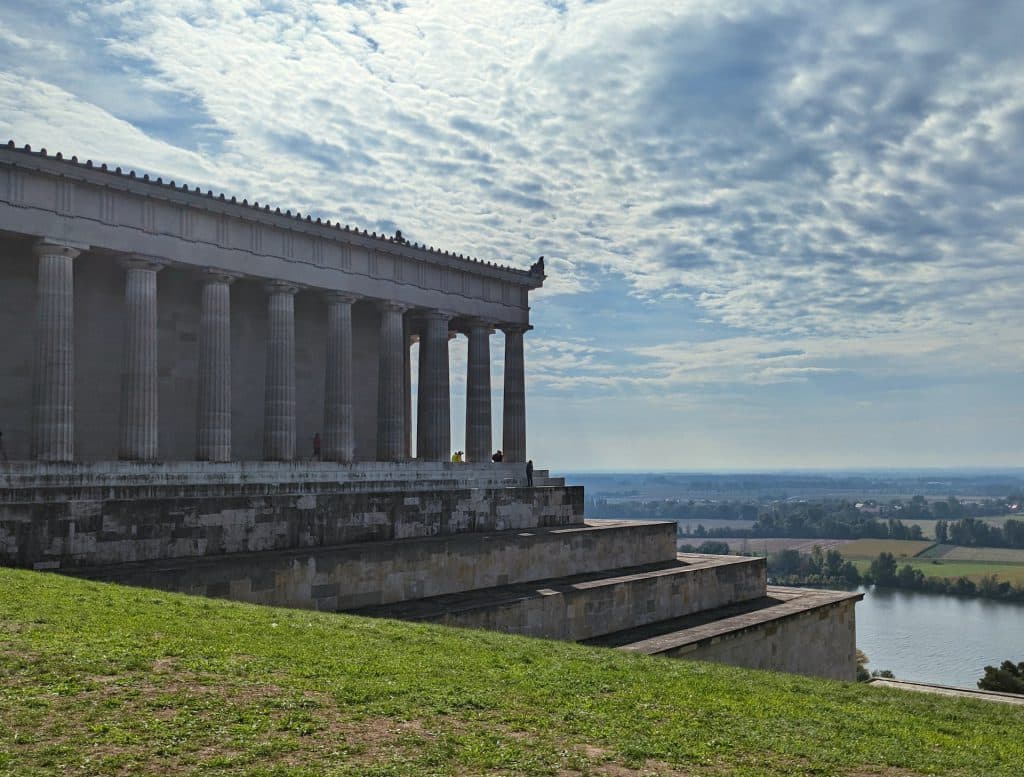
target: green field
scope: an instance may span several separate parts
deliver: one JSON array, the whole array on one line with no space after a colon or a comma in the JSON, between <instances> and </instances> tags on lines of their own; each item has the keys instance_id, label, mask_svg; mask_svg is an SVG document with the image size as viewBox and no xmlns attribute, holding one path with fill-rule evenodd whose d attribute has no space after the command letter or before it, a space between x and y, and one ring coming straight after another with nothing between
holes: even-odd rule
<instances>
[{"instance_id":1,"label":"green field","mask_svg":"<svg viewBox=\"0 0 1024 777\"><path fill-rule=\"evenodd\" d=\"M937 558L947 561L968 561L1011 564L1024 564L1024 549L977 547L971 547L952 545L936 545L921 554L923 558Z\"/></svg>"},{"instance_id":2,"label":"green field","mask_svg":"<svg viewBox=\"0 0 1024 777\"><path fill-rule=\"evenodd\" d=\"M866 559L873 560L880 554L884 552L891 553L899 560L912 558L931 547L935 543L927 541L891 540L877 539L859 539L845 543L838 548L845 559L854 560Z\"/></svg>"},{"instance_id":3,"label":"green field","mask_svg":"<svg viewBox=\"0 0 1024 777\"><path fill-rule=\"evenodd\" d=\"M683 661L652 658L570 644L314 612L267 608L77 580L52 574L0 569L0 774L12 777L47 775L253 775L281 777L340 775L629 775L1017 775L1024 758L1024 708Z\"/></svg>"},{"instance_id":4,"label":"green field","mask_svg":"<svg viewBox=\"0 0 1024 777\"><path fill-rule=\"evenodd\" d=\"M955 579L963 576L977 583L982 577L996 575L1001 582L1009 582L1019 585L1024 585L1024 565L991 563L966 561L949 561L941 559L897 559L900 567L907 563L913 567L921 570L926 577L946 578ZM854 562L861 574L869 570L870 560L862 559Z\"/></svg>"}]
</instances>

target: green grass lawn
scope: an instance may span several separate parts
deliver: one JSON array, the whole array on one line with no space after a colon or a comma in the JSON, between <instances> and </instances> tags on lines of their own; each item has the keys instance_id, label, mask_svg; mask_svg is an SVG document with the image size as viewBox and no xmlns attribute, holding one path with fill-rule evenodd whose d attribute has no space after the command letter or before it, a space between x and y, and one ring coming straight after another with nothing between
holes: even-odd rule
<instances>
[{"instance_id":1,"label":"green grass lawn","mask_svg":"<svg viewBox=\"0 0 1024 777\"><path fill-rule=\"evenodd\" d=\"M542 775L933 775L1017 775L1024 760L1024 708L681 661L634 656L615 651L487 633L232 603L82 581L50 574L0 568L0 775L380 775L469 774Z\"/></svg>"}]
</instances>

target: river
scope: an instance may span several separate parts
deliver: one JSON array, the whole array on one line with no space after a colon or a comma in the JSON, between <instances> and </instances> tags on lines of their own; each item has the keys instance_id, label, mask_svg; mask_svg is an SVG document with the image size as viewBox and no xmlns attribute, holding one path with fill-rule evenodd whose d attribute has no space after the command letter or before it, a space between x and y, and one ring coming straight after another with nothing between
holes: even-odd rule
<instances>
[{"instance_id":1,"label":"river","mask_svg":"<svg viewBox=\"0 0 1024 777\"><path fill-rule=\"evenodd\" d=\"M890 669L898 679L972 688L983 675L985 665L999 665L1003 660L1024 661L1024 603L1009 603L939 594L861 587L865 597L856 607L857 645L869 658L868 670Z\"/></svg>"}]
</instances>

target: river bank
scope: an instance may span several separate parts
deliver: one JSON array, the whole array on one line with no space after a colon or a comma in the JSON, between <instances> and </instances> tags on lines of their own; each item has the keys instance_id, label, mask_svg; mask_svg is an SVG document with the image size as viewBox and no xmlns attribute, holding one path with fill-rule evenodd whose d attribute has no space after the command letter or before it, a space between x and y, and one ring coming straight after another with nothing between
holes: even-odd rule
<instances>
[{"instance_id":1,"label":"river bank","mask_svg":"<svg viewBox=\"0 0 1024 777\"><path fill-rule=\"evenodd\" d=\"M964 688L976 688L986 665L997 665L1006 659L1023 660L1019 654L1024 647L1024 603L1007 602L903 590L863 586L857 589L865 594L864 600L857 605L857 645L870 659L868 670L891 670L898 679L947 685Z\"/></svg>"}]
</instances>

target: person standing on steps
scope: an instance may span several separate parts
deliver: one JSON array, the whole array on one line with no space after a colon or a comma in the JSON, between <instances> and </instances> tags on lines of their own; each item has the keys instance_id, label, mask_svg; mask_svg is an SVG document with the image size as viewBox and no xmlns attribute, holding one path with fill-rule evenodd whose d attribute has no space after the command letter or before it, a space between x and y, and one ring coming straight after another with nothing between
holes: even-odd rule
<instances>
[{"instance_id":1,"label":"person standing on steps","mask_svg":"<svg viewBox=\"0 0 1024 777\"><path fill-rule=\"evenodd\" d=\"M526 466L527 486L532 488L533 484L533 477L534 467L532 459L526 462Z\"/></svg>"},{"instance_id":2,"label":"person standing on steps","mask_svg":"<svg viewBox=\"0 0 1024 777\"><path fill-rule=\"evenodd\" d=\"M321 438L318 432L314 435L313 442L313 459L320 462L321 456Z\"/></svg>"},{"instance_id":3,"label":"person standing on steps","mask_svg":"<svg viewBox=\"0 0 1024 777\"><path fill-rule=\"evenodd\" d=\"M497 463L501 463L503 460L503 453L499 448L492 456L492 462Z\"/></svg>"}]
</instances>

